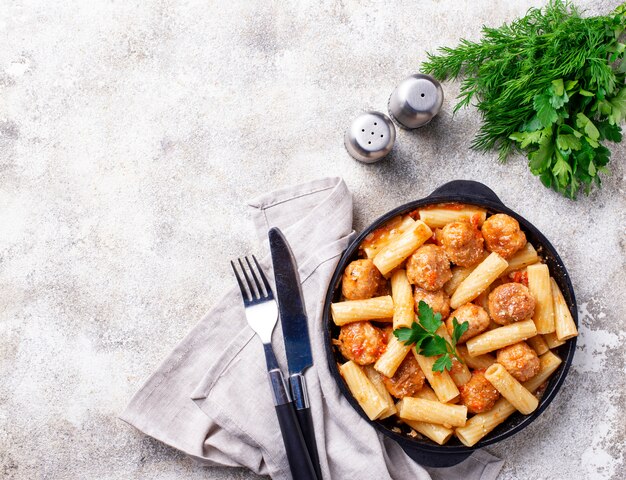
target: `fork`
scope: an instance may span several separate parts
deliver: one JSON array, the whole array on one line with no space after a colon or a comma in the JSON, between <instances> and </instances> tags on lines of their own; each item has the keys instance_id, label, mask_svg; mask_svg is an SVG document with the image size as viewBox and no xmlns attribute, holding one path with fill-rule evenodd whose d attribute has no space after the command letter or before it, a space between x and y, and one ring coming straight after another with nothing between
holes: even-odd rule
<instances>
[{"instance_id":1,"label":"fork","mask_svg":"<svg viewBox=\"0 0 626 480\"><path fill-rule=\"evenodd\" d=\"M231 263L243 300L247 322L259 337L263 343L269 379L273 395L275 408L283 439L291 472L294 479L299 480L318 480L301 430L297 418L294 406L291 399L282 373L277 362L271 343L272 333L278 318L277 304L267 279L255 256L252 256L256 271L248 257L243 257L250 273L250 276L241 258L237 259L242 275L241 277L233 260Z\"/></svg>"}]
</instances>

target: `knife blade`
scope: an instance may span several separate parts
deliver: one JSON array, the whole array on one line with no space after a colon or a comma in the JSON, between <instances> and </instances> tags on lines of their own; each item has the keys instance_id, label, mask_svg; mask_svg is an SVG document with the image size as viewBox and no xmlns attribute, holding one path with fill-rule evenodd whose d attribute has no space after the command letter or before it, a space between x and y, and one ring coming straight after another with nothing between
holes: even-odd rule
<instances>
[{"instance_id":1,"label":"knife blade","mask_svg":"<svg viewBox=\"0 0 626 480\"><path fill-rule=\"evenodd\" d=\"M318 478L322 478L315 438L304 371L312 365L313 361L308 329L308 319L305 308L296 261L287 240L278 228L271 228L269 232L269 241L274 273L281 325L283 333L289 372L289 382L299 422Z\"/></svg>"}]
</instances>

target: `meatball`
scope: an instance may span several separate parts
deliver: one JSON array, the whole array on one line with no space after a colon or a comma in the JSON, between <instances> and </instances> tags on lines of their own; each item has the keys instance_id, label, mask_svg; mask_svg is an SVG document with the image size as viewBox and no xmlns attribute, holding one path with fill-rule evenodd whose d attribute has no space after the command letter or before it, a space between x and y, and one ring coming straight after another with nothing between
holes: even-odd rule
<instances>
[{"instance_id":1,"label":"meatball","mask_svg":"<svg viewBox=\"0 0 626 480\"><path fill-rule=\"evenodd\" d=\"M446 320L446 326L451 336L453 332L453 320L455 317L460 325L466 321L470 324L467 330L460 338L458 343L462 343L486 330L489 326L490 322L489 314L481 307L468 302L452 312Z\"/></svg>"},{"instance_id":2,"label":"meatball","mask_svg":"<svg viewBox=\"0 0 626 480\"><path fill-rule=\"evenodd\" d=\"M366 365L374 363L384 351L386 348L386 336L379 328L375 327L368 321L351 323L343 326L342 325L337 344L338 343L341 354L346 358L360 365Z\"/></svg>"},{"instance_id":3,"label":"meatball","mask_svg":"<svg viewBox=\"0 0 626 480\"><path fill-rule=\"evenodd\" d=\"M406 266L406 271L409 282L428 291L435 291L441 289L443 286L452 276L449 261L442 247L432 244L428 244L421 247L409 257Z\"/></svg>"},{"instance_id":4,"label":"meatball","mask_svg":"<svg viewBox=\"0 0 626 480\"><path fill-rule=\"evenodd\" d=\"M493 321L501 325L507 325L514 322L521 321L531 318L534 312L535 306L535 300L526 286L520 283L511 282L501 285L496 288L489 294L488 301L488 306L490 315Z\"/></svg>"},{"instance_id":5,"label":"meatball","mask_svg":"<svg viewBox=\"0 0 626 480\"><path fill-rule=\"evenodd\" d=\"M510 374L520 382L524 382L534 377L540 371L540 361L535 351L524 341L505 347L497 351L497 362L503 366Z\"/></svg>"},{"instance_id":6,"label":"meatball","mask_svg":"<svg viewBox=\"0 0 626 480\"><path fill-rule=\"evenodd\" d=\"M457 265L464 267L469 267L479 262L482 258L484 241L480 232L476 227L466 222L453 222L446 225L441 232L440 239L443 247L450 261Z\"/></svg>"},{"instance_id":7,"label":"meatball","mask_svg":"<svg viewBox=\"0 0 626 480\"><path fill-rule=\"evenodd\" d=\"M461 395L461 401L467 408L470 413L478 413L485 412L493 408L496 401L500 398L500 394L484 376L484 370L475 370L472 375L470 380L464 385L458 387Z\"/></svg>"},{"instance_id":8,"label":"meatball","mask_svg":"<svg viewBox=\"0 0 626 480\"><path fill-rule=\"evenodd\" d=\"M443 319L447 318L450 312L450 298L442 289L432 292L428 291L416 286L414 290L415 310L418 310L419 301L423 301L436 313L440 313L442 318Z\"/></svg>"},{"instance_id":9,"label":"meatball","mask_svg":"<svg viewBox=\"0 0 626 480\"><path fill-rule=\"evenodd\" d=\"M342 282L342 294L348 300L355 300L373 298L384 286L386 281L371 259L360 259L352 262L347 266L344 272Z\"/></svg>"},{"instance_id":10,"label":"meatball","mask_svg":"<svg viewBox=\"0 0 626 480\"><path fill-rule=\"evenodd\" d=\"M390 378L383 375L382 378L385 385L390 394L397 398L402 398L415 395L424 386L425 377L417 361L410 352L405 358L396 371L393 377Z\"/></svg>"},{"instance_id":11,"label":"meatball","mask_svg":"<svg viewBox=\"0 0 626 480\"><path fill-rule=\"evenodd\" d=\"M506 259L511 257L526 244L526 236L520 229L518 221L506 214L495 214L488 218L482 225L482 235L486 243L487 250L497 253Z\"/></svg>"}]
</instances>

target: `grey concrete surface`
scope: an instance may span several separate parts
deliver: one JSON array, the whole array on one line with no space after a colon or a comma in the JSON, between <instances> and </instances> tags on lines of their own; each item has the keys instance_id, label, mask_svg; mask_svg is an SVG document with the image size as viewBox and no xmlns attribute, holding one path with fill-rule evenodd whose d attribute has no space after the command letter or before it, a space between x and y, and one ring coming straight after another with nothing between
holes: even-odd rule
<instances>
[{"instance_id":1,"label":"grey concrete surface","mask_svg":"<svg viewBox=\"0 0 626 480\"><path fill-rule=\"evenodd\" d=\"M385 162L370 166L354 162L343 149L342 134L350 119L364 109L383 109L396 82L417 70L427 51L465 38L478 39L481 25L500 25L542 1L442 0L387 2L363 1L131 1L47 2L4 1L0 7L0 457L0 477L8 479L255 479L248 471L200 467L173 450L139 434L116 418L140 383L218 298L231 276L226 259L256 250L245 202L263 191L327 175L343 176L354 194L357 230L396 205L423 196L451 178L477 179L492 187L506 203L540 228L559 250L572 277L580 307L581 335L573 369L554 403L542 417L522 433L490 449L507 460L500 479L625 479L626 402L624 308L626 235L624 145L614 147L611 171L602 190L573 202L543 188L529 172L522 157L500 165L495 154L481 155L467 149L480 121L474 108L452 116L452 102L459 84L445 83L446 103L436 122L418 132L399 131L395 153ZM579 0L592 13L609 12L619 1Z\"/></svg>"}]
</instances>

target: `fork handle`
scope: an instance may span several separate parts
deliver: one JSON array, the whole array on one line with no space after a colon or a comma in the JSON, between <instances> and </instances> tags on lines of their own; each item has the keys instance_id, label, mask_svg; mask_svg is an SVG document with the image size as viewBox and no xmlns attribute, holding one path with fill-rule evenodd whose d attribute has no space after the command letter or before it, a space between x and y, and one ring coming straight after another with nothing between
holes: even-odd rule
<instances>
[{"instance_id":1,"label":"fork handle","mask_svg":"<svg viewBox=\"0 0 626 480\"><path fill-rule=\"evenodd\" d=\"M273 393L276 413L278 419L290 469L294 480L318 480L314 467L297 418L294 406L289 397L282 372L278 369L273 369L268 372Z\"/></svg>"}]
</instances>

